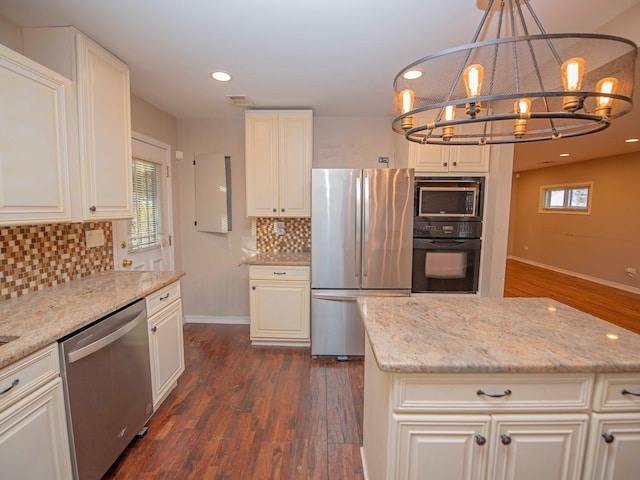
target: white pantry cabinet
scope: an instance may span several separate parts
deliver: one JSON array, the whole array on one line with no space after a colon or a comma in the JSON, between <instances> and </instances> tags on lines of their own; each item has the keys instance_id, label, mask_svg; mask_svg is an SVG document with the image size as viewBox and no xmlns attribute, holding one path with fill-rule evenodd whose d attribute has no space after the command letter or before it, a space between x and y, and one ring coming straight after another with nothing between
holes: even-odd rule
<instances>
[{"instance_id":1,"label":"white pantry cabinet","mask_svg":"<svg viewBox=\"0 0 640 480\"><path fill-rule=\"evenodd\" d=\"M40 480L45 478L55 480L69 480L72 475L70 452L62 385L60 375L57 344L53 344L5 368L0 371L0 432L0 476L7 479Z\"/></svg>"},{"instance_id":2,"label":"white pantry cabinet","mask_svg":"<svg viewBox=\"0 0 640 480\"><path fill-rule=\"evenodd\" d=\"M147 306L151 371L154 412L175 386L178 379L185 369L184 352L182 305L180 295L180 282L176 282L158 291L146 298Z\"/></svg>"},{"instance_id":3,"label":"white pantry cabinet","mask_svg":"<svg viewBox=\"0 0 640 480\"><path fill-rule=\"evenodd\" d=\"M133 214L132 199L132 174L129 71L127 65L73 27L24 28L25 55L73 80L76 89L75 96L76 104L73 134L76 141L80 160L80 180L81 188L79 216L84 220L115 219L131 218Z\"/></svg>"},{"instance_id":4,"label":"white pantry cabinet","mask_svg":"<svg viewBox=\"0 0 640 480\"><path fill-rule=\"evenodd\" d=\"M250 266L250 333L252 345L310 346L310 292L309 267L303 266Z\"/></svg>"},{"instance_id":5,"label":"white pantry cabinet","mask_svg":"<svg viewBox=\"0 0 640 480\"><path fill-rule=\"evenodd\" d=\"M490 145L478 146L465 146L420 145L414 142L410 142L409 149L409 167L414 167L416 172L431 173L470 173L485 172L489 171ZM480 124L455 125L455 133L460 134L476 131L484 127Z\"/></svg>"},{"instance_id":6,"label":"white pantry cabinet","mask_svg":"<svg viewBox=\"0 0 640 480\"><path fill-rule=\"evenodd\" d=\"M255 110L246 112L245 117L246 193L247 199L247 216L266 217L310 217L310 183L312 160L313 119L311 110L281 110L277 111Z\"/></svg>"},{"instance_id":7,"label":"white pantry cabinet","mask_svg":"<svg viewBox=\"0 0 640 480\"><path fill-rule=\"evenodd\" d=\"M70 161L67 141L69 108L74 105L69 103L72 93L72 82L47 68L5 47L0 44L0 138L0 225L6 225L67 222L71 220L70 176Z\"/></svg>"}]
</instances>

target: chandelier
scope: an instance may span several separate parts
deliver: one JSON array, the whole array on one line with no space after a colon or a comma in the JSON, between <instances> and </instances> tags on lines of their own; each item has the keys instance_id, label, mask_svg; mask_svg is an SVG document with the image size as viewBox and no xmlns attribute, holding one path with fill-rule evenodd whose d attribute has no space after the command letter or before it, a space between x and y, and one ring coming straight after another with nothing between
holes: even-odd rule
<instances>
[{"instance_id":1,"label":"chandelier","mask_svg":"<svg viewBox=\"0 0 640 480\"><path fill-rule=\"evenodd\" d=\"M393 130L411 141L423 144L456 145L476 145L529 142L572 137L601 131L609 126L612 119L631 111L637 46L631 40L609 35L578 33L547 34L527 0L501 0L498 8L493 8L494 0L489 0L481 21L470 44L452 48L429 55L409 65L396 76L394 83ZM487 40L489 27L497 22L497 37ZM529 24L535 25L535 33L531 33Z\"/></svg>"}]
</instances>

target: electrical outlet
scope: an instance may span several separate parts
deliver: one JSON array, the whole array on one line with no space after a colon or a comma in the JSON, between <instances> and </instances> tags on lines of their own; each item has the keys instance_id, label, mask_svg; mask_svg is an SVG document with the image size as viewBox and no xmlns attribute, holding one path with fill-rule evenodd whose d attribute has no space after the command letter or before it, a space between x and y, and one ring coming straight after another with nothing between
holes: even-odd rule
<instances>
[{"instance_id":1,"label":"electrical outlet","mask_svg":"<svg viewBox=\"0 0 640 480\"><path fill-rule=\"evenodd\" d=\"M636 268L634 267L627 267L626 266L625 271L629 277L634 278L636 277Z\"/></svg>"},{"instance_id":2,"label":"electrical outlet","mask_svg":"<svg viewBox=\"0 0 640 480\"><path fill-rule=\"evenodd\" d=\"M281 236L285 235L286 231L285 230L285 222L281 221L278 221L274 222L274 231L277 235Z\"/></svg>"},{"instance_id":3,"label":"electrical outlet","mask_svg":"<svg viewBox=\"0 0 640 480\"><path fill-rule=\"evenodd\" d=\"M101 229L95 229L93 230L89 230L85 231L85 235L86 247L87 249L92 248L99 247L103 246L105 242L104 235L104 231Z\"/></svg>"}]
</instances>

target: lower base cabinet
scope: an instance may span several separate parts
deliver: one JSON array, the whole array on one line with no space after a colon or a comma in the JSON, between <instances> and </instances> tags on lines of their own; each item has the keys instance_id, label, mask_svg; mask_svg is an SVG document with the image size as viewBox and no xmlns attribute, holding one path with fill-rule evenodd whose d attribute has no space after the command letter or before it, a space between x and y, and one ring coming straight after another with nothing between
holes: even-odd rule
<instances>
[{"instance_id":1,"label":"lower base cabinet","mask_svg":"<svg viewBox=\"0 0 640 480\"><path fill-rule=\"evenodd\" d=\"M369 341L365 346L364 416L362 457L366 480L636 480L640 478L640 372L623 373L463 374L393 373L379 370Z\"/></svg>"},{"instance_id":2,"label":"lower base cabinet","mask_svg":"<svg viewBox=\"0 0 640 480\"><path fill-rule=\"evenodd\" d=\"M63 397L62 381L58 376L26 396L8 406L0 412L0 478L27 480L69 480L72 476L69 443ZM22 379L26 382L31 382L30 374L35 371L32 366L28 365L25 369L12 372L11 378Z\"/></svg>"},{"instance_id":3,"label":"lower base cabinet","mask_svg":"<svg viewBox=\"0 0 640 480\"><path fill-rule=\"evenodd\" d=\"M184 354L183 325L182 307L179 284L175 283L147 297L147 304L149 335L149 344L154 412L177 384L178 379L185 369Z\"/></svg>"},{"instance_id":4,"label":"lower base cabinet","mask_svg":"<svg viewBox=\"0 0 640 480\"><path fill-rule=\"evenodd\" d=\"M309 267L301 266L276 267L258 266L250 266L250 330L252 345L310 346L310 294Z\"/></svg>"}]
</instances>

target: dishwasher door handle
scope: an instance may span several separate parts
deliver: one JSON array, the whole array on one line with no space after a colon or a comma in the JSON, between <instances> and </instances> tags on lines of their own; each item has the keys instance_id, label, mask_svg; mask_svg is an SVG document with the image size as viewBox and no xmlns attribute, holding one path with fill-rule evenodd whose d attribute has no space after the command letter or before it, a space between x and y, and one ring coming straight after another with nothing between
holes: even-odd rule
<instances>
[{"instance_id":1,"label":"dishwasher door handle","mask_svg":"<svg viewBox=\"0 0 640 480\"><path fill-rule=\"evenodd\" d=\"M139 314L133 319L122 327L92 343L67 354L68 362L70 364L80 360L113 343L134 329L141 319L146 319L146 310Z\"/></svg>"}]
</instances>

